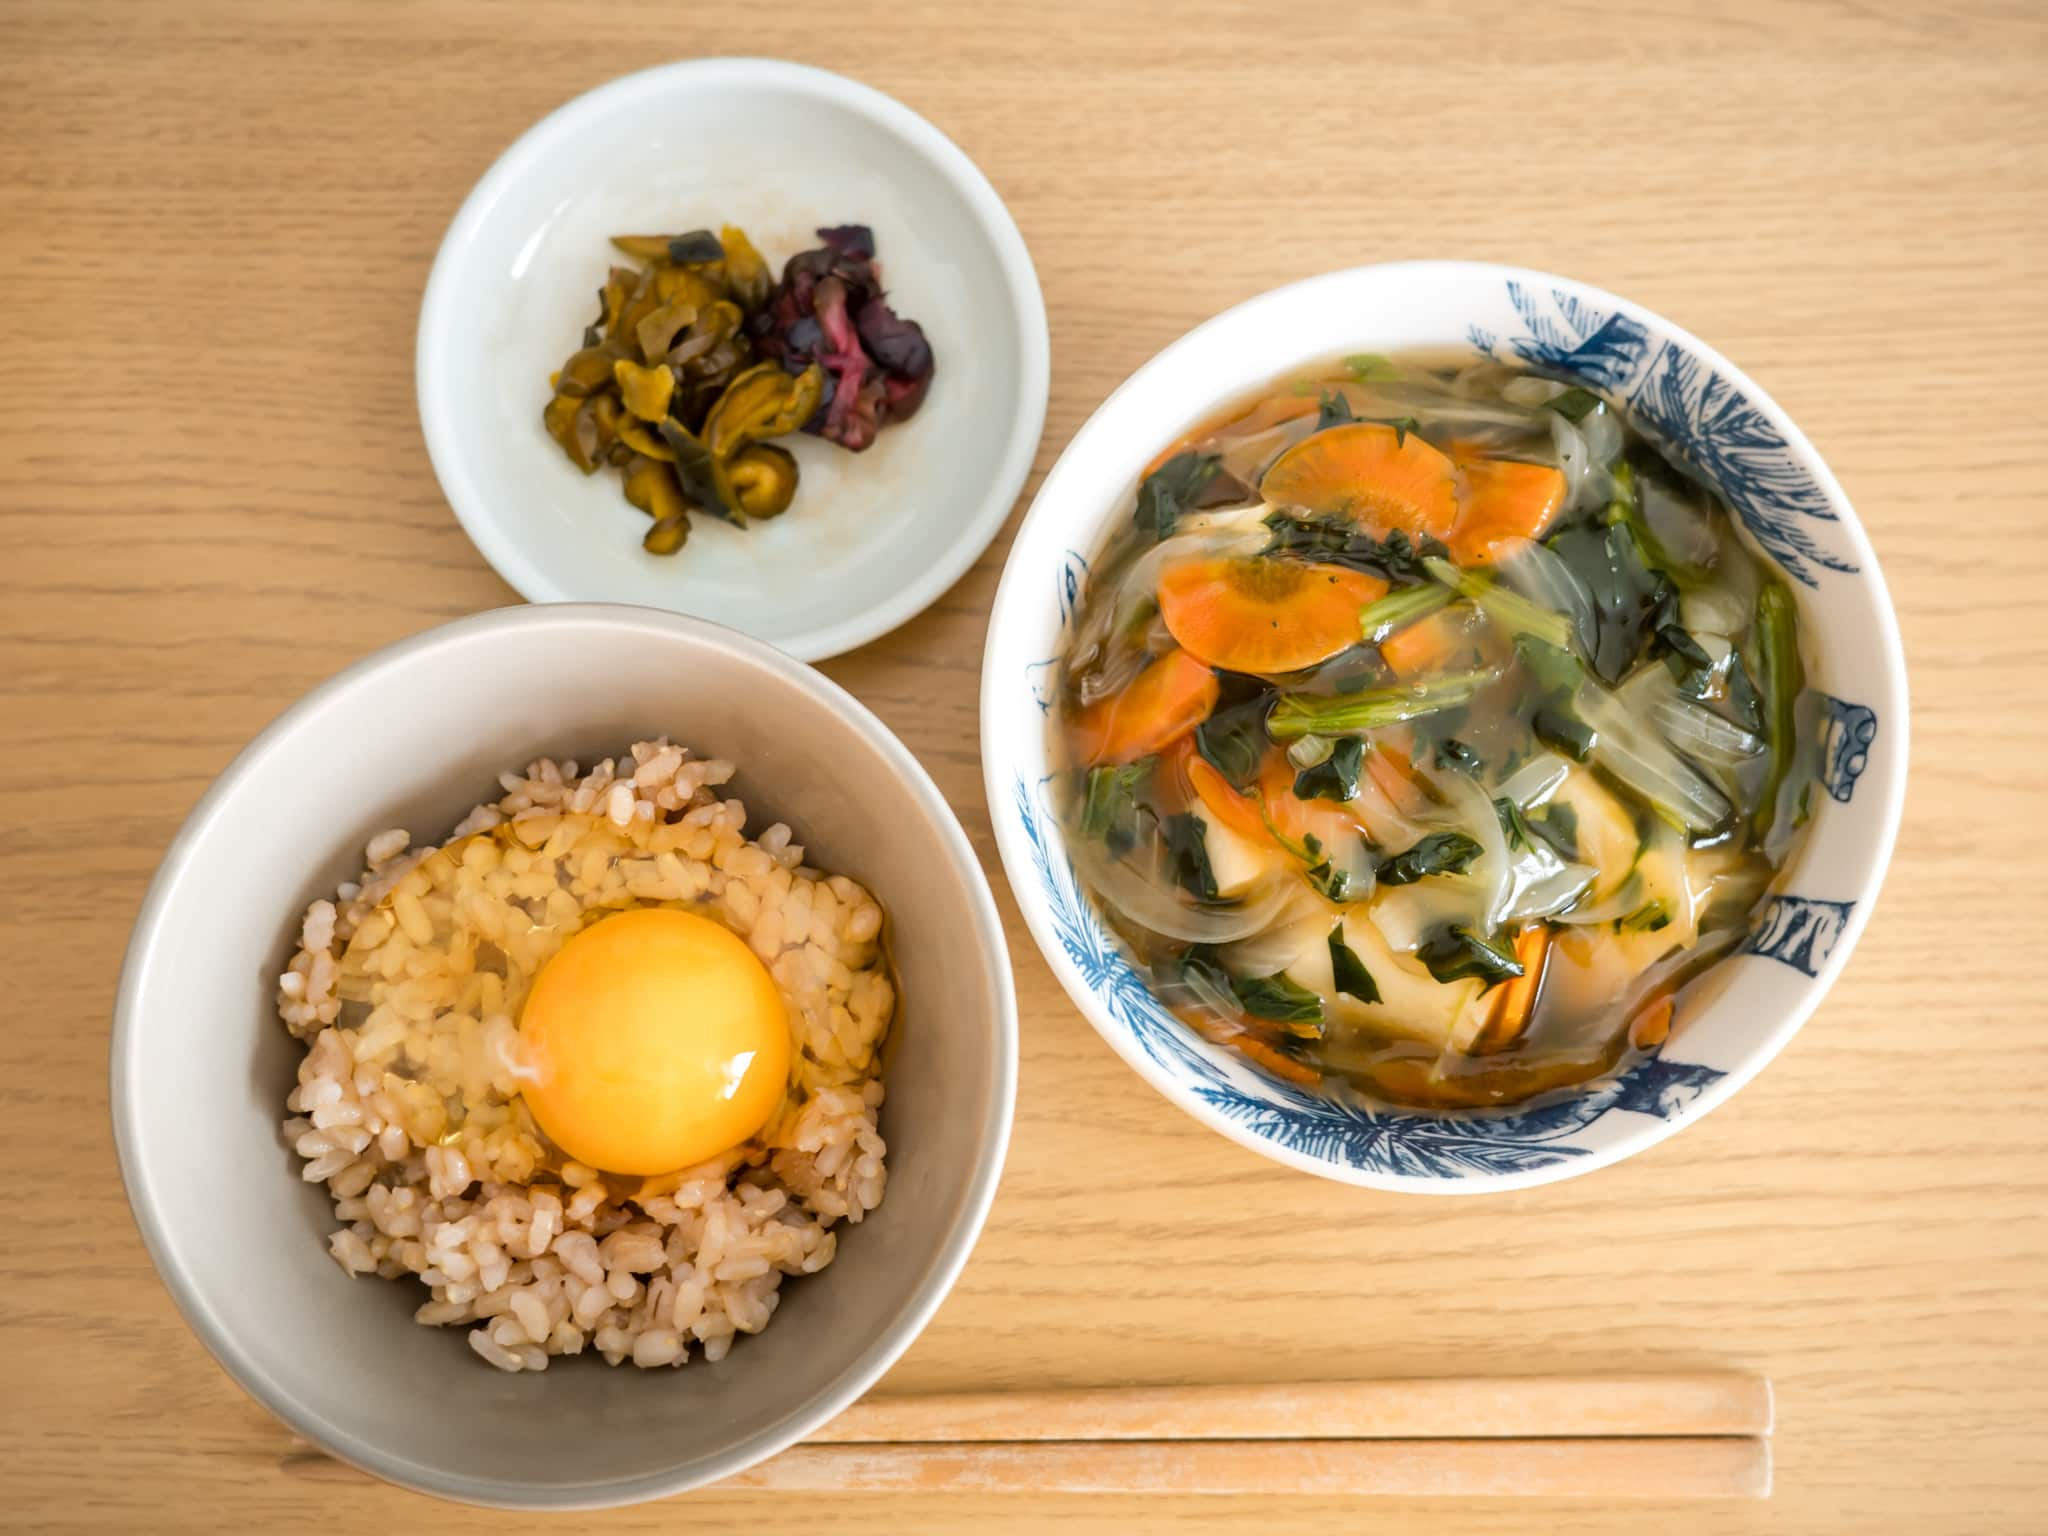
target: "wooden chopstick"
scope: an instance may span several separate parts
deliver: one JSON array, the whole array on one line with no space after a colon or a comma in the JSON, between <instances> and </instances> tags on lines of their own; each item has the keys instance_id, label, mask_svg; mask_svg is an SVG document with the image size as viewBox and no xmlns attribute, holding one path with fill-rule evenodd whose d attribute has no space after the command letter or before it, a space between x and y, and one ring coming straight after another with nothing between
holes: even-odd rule
<instances>
[{"instance_id":1,"label":"wooden chopstick","mask_svg":"<svg viewBox=\"0 0 2048 1536\"><path fill-rule=\"evenodd\" d=\"M1416 1497L1592 1497L1626 1499L1756 1499L1770 1494L1773 1405L1769 1381L1730 1371L1658 1375L1453 1378L1171 1388L1116 1388L869 1397L805 1442L718 1484L720 1488L784 1491L896 1491L1366 1495ZM301 1444L280 1461L286 1474L320 1480L348 1480L363 1475Z\"/></svg>"},{"instance_id":2,"label":"wooden chopstick","mask_svg":"<svg viewBox=\"0 0 2048 1536\"><path fill-rule=\"evenodd\" d=\"M1481 1377L1249 1385L1013 1391L915 1396L869 1396L810 1437L810 1444L1182 1440L1332 1440L1759 1436L1771 1433L1773 1408L1770 1383L1757 1375L1714 1371L1666 1375Z\"/></svg>"},{"instance_id":3,"label":"wooden chopstick","mask_svg":"<svg viewBox=\"0 0 2048 1536\"><path fill-rule=\"evenodd\" d=\"M1425 1497L1568 1497L1620 1499L1757 1499L1769 1496L1771 1476L1769 1441L1759 1437L1641 1439L1329 1440L1234 1440L940 1444L800 1445L721 1482L719 1488L780 1491L1128 1494L1260 1494Z\"/></svg>"}]
</instances>

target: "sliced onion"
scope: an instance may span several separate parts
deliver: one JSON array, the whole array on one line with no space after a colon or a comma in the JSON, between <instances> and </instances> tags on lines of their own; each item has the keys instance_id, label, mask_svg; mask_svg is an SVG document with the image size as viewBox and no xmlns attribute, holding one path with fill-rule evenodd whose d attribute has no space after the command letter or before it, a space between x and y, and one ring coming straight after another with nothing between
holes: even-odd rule
<instances>
[{"instance_id":1,"label":"sliced onion","mask_svg":"<svg viewBox=\"0 0 2048 1536\"><path fill-rule=\"evenodd\" d=\"M1506 837L1490 798L1474 779L1464 774L1425 766L1422 771L1426 780L1457 818L1457 827L1480 843L1482 851L1461 877L1482 892L1481 906L1489 931L1498 925L1511 893L1512 863Z\"/></svg>"},{"instance_id":2,"label":"sliced onion","mask_svg":"<svg viewBox=\"0 0 2048 1536\"><path fill-rule=\"evenodd\" d=\"M1714 566L1720 548L1708 511L1691 495L1679 493L1649 477L1638 481L1637 492L1644 522L1660 547L1674 560L1697 569Z\"/></svg>"},{"instance_id":3,"label":"sliced onion","mask_svg":"<svg viewBox=\"0 0 2048 1536\"><path fill-rule=\"evenodd\" d=\"M1632 873L1603 899L1580 906L1563 909L1552 917L1555 922L1573 925L1593 925L1609 923L1625 918L1642 906L1639 877Z\"/></svg>"},{"instance_id":4,"label":"sliced onion","mask_svg":"<svg viewBox=\"0 0 2048 1536\"><path fill-rule=\"evenodd\" d=\"M1610 692L1588 680L1578 688L1574 701L1582 719L1597 733L1592 758L1627 787L1695 832L1707 832L1723 826L1733 811L1729 800L1696 768L1679 756L1653 724Z\"/></svg>"},{"instance_id":5,"label":"sliced onion","mask_svg":"<svg viewBox=\"0 0 2048 1536\"><path fill-rule=\"evenodd\" d=\"M1498 794L1513 801L1518 807L1525 810L1543 803L1564 782L1570 771L1570 765L1560 754L1540 751L1518 767L1515 772L1499 785Z\"/></svg>"},{"instance_id":6,"label":"sliced onion","mask_svg":"<svg viewBox=\"0 0 2048 1536\"><path fill-rule=\"evenodd\" d=\"M1266 976L1285 970L1295 964L1307 946L1326 935L1337 919L1304 887L1295 888L1306 901L1291 899L1266 929L1223 947L1218 956L1225 968L1237 976Z\"/></svg>"},{"instance_id":7,"label":"sliced onion","mask_svg":"<svg viewBox=\"0 0 2048 1536\"><path fill-rule=\"evenodd\" d=\"M1602 471L1609 469L1619 457L1624 447L1624 434L1621 424L1610 409L1603 403L1601 407L1588 413L1577 425L1586 443L1592 465Z\"/></svg>"},{"instance_id":8,"label":"sliced onion","mask_svg":"<svg viewBox=\"0 0 2048 1536\"><path fill-rule=\"evenodd\" d=\"M1334 751L1334 742L1310 732L1298 738L1287 747L1287 758L1299 770L1307 770L1327 761Z\"/></svg>"},{"instance_id":9,"label":"sliced onion","mask_svg":"<svg viewBox=\"0 0 2048 1536\"><path fill-rule=\"evenodd\" d=\"M1531 375L1521 375L1510 380L1500 387L1499 392L1502 398L1514 404L1537 408L1545 406L1569 387L1562 382Z\"/></svg>"},{"instance_id":10,"label":"sliced onion","mask_svg":"<svg viewBox=\"0 0 2048 1536\"><path fill-rule=\"evenodd\" d=\"M1660 661L1639 668L1617 688L1616 695L1632 710L1652 721L1675 749L1713 766L1730 767L1743 763L1763 749L1762 740L1734 722L1681 693L1669 671Z\"/></svg>"},{"instance_id":11,"label":"sliced onion","mask_svg":"<svg viewBox=\"0 0 2048 1536\"><path fill-rule=\"evenodd\" d=\"M1516 539L1501 542L1496 559L1496 571L1511 588L1538 605L1566 616L1582 655L1593 655L1597 637L1595 603L1588 587L1558 555L1538 542Z\"/></svg>"},{"instance_id":12,"label":"sliced onion","mask_svg":"<svg viewBox=\"0 0 2048 1536\"><path fill-rule=\"evenodd\" d=\"M1560 862L1556 869L1525 885L1519 883L1501 920L1509 925L1553 917L1565 911L1586 893L1598 872L1590 865Z\"/></svg>"},{"instance_id":13,"label":"sliced onion","mask_svg":"<svg viewBox=\"0 0 2048 1536\"><path fill-rule=\"evenodd\" d=\"M1269 926L1291 897L1294 881L1280 878L1258 888L1234 905L1198 906L1184 899L1177 889L1168 889L1126 861L1104 857L1087 857L1084 875L1101 901L1123 918L1163 937L1195 943L1222 944L1240 940Z\"/></svg>"},{"instance_id":14,"label":"sliced onion","mask_svg":"<svg viewBox=\"0 0 2048 1536\"><path fill-rule=\"evenodd\" d=\"M1558 466L1566 480L1564 508L1567 512L1604 506L1612 495L1613 483L1604 465L1596 461L1585 433L1561 413L1550 411L1548 424Z\"/></svg>"}]
</instances>

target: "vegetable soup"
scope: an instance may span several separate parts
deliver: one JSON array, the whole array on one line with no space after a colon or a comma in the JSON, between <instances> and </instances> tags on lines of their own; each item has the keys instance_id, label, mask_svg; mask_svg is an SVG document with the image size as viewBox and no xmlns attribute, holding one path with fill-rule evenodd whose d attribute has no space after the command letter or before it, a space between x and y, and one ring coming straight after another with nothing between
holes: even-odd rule
<instances>
[{"instance_id":1,"label":"vegetable soup","mask_svg":"<svg viewBox=\"0 0 2048 1536\"><path fill-rule=\"evenodd\" d=\"M1244 402L1165 449L1140 483L1134 512L1095 560L1056 705L1076 868L1158 995L1189 1027L1284 1079L1412 1106L1512 1104L1601 1076L1658 1047L1685 1012L1689 984L1733 950L1807 816L1817 737L1791 594L1716 498L1587 389L1486 361L1357 357Z\"/></svg>"}]
</instances>

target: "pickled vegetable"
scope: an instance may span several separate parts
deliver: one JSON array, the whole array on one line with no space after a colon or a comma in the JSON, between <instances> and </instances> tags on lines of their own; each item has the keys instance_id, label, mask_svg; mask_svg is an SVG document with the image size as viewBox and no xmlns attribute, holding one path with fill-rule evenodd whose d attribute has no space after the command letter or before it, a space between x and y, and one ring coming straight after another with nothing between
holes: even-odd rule
<instances>
[{"instance_id":1,"label":"pickled vegetable","mask_svg":"<svg viewBox=\"0 0 2048 1536\"><path fill-rule=\"evenodd\" d=\"M625 500L652 520L641 541L648 553L673 554L685 544L693 510L739 525L784 513L794 502L800 478L797 457L771 441L803 430L856 450L866 447L882 424L909 416L920 403L933 367L922 330L884 303L872 234L862 225L818 231L826 245L790 259L779 282L742 228L726 226L680 233L612 236L612 246L639 265L610 267L597 294L598 314L551 382L542 426L582 474L607 465L621 470Z\"/></svg>"}]
</instances>

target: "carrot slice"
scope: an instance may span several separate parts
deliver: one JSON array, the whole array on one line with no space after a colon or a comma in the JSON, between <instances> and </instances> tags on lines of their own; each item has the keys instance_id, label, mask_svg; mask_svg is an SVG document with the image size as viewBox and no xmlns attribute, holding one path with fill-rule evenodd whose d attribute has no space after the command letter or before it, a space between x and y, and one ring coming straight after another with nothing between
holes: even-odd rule
<instances>
[{"instance_id":1,"label":"carrot slice","mask_svg":"<svg viewBox=\"0 0 2048 1536\"><path fill-rule=\"evenodd\" d=\"M1478 649L1467 613L1456 608L1441 609L1390 634L1379 645L1380 654L1397 676L1406 679L1446 669Z\"/></svg>"},{"instance_id":2,"label":"carrot slice","mask_svg":"<svg viewBox=\"0 0 2048 1536\"><path fill-rule=\"evenodd\" d=\"M1291 395L1263 397L1248 409L1220 414L1179 437L1146 466L1144 476L1149 477L1174 456L1224 434L1251 434L1318 412L1319 404L1317 398Z\"/></svg>"},{"instance_id":3,"label":"carrot slice","mask_svg":"<svg viewBox=\"0 0 2048 1536\"><path fill-rule=\"evenodd\" d=\"M1464 485L1460 516L1448 542L1452 559L1463 567L1492 563L1502 542L1514 539L1540 539L1564 506L1565 476L1555 467L1507 460L1461 459L1457 463Z\"/></svg>"},{"instance_id":4,"label":"carrot slice","mask_svg":"<svg viewBox=\"0 0 2048 1536\"><path fill-rule=\"evenodd\" d=\"M1157 751L1192 732L1213 710L1220 688L1212 670L1184 650L1175 650L1152 662L1120 692L1081 709L1072 728L1077 753L1086 764L1127 763Z\"/></svg>"},{"instance_id":5,"label":"carrot slice","mask_svg":"<svg viewBox=\"0 0 2048 1536\"><path fill-rule=\"evenodd\" d=\"M1257 802L1236 791L1216 768L1196 752L1185 759L1182 770L1193 792L1206 812L1230 830L1261 846L1275 845Z\"/></svg>"},{"instance_id":6,"label":"carrot slice","mask_svg":"<svg viewBox=\"0 0 2048 1536\"><path fill-rule=\"evenodd\" d=\"M1231 1039L1228 1043L1256 1064L1277 1077L1305 1086L1314 1087L1322 1082L1322 1074L1313 1068L1289 1058L1273 1047L1249 1034L1242 1034Z\"/></svg>"},{"instance_id":7,"label":"carrot slice","mask_svg":"<svg viewBox=\"0 0 2048 1536\"><path fill-rule=\"evenodd\" d=\"M1359 611L1385 593L1387 584L1373 575L1338 566L1316 565L1254 556L1193 559L1170 566L1160 577L1157 594L1165 627L1186 651L1212 666L1245 673L1285 673L1311 666L1360 641Z\"/></svg>"},{"instance_id":8,"label":"carrot slice","mask_svg":"<svg viewBox=\"0 0 2048 1536\"><path fill-rule=\"evenodd\" d=\"M1277 506L1300 507L1317 516L1346 518L1380 537L1396 529L1414 535L1447 536L1457 517L1456 474L1452 460L1416 434L1376 423L1353 423L1317 432L1283 454L1267 472L1260 489L1265 500Z\"/></svg>"}]
</instances>

